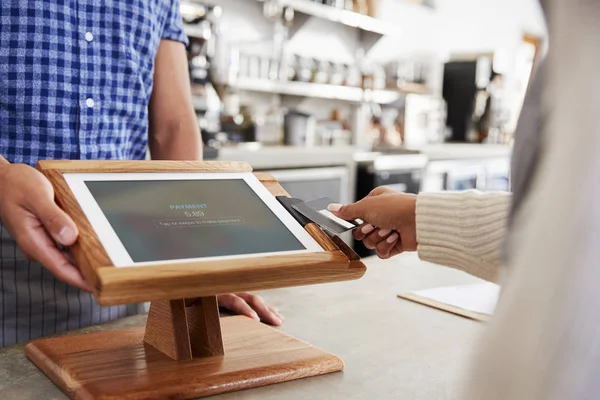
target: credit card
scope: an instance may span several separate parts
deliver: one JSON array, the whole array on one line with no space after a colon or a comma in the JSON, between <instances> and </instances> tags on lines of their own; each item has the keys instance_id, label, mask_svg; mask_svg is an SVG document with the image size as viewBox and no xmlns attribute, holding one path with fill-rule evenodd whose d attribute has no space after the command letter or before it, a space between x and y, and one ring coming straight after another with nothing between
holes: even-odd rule
<instances>
[{"instance_id":1,"label":"credit card","mask_svg":"<svg viewBox=\"0 0 600 400\"><path fill-rule=\"evenodd\" d=\"M364 222L358 219L350 221L344 220L337 217L326 209L331 204L336 202L329 198L321 198L307 202L291 204L293 208L325 230L337 235L352 230L361 225Z\"/></svg>"}]
</instances>

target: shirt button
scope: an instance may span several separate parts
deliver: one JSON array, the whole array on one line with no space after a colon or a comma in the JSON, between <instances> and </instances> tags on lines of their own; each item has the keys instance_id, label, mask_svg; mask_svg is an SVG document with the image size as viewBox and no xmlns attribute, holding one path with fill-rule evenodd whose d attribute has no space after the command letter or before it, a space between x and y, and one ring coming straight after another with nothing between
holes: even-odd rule
<instances>
[{"instance_id":1,"label":"shirt button","mask_svg":"<svg viewBox=\"0 0 600 400\"><path fill-rule=\"evenodd\" d=\"M95 103L93 99L92 98L88 98L86 101L86 104L88 108L93 108Z\"/></svg>"},{"instance_id":2,"label":"shirt button","mask_svg":"<svg viewBox=\"0 0 600 400\"><path fill-rule=\"evenodd\" d=\"M91 42L93 39L93 34L90 32L86 32L85 35L85 39L86 41Z\"/></svg>"}]
</instances>

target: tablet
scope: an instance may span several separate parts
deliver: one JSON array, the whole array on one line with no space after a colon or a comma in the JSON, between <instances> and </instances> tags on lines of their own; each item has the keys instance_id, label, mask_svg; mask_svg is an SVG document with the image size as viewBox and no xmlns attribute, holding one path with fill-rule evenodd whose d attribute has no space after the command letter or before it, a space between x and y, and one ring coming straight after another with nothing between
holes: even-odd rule
<instances>
[{"instance_id":1,"label":"tablet","mask_svg":"<svg viewBox=\"0 0 600 400\"><path fill-rule=\"evenodd\" d=\"M291 216L268 190L252 173L138 172L117 173L63 173L64 178L93 228L115 267L142 266L172 262L202 261L324 251L303 227Z\"/></svg>"}]
</instances>

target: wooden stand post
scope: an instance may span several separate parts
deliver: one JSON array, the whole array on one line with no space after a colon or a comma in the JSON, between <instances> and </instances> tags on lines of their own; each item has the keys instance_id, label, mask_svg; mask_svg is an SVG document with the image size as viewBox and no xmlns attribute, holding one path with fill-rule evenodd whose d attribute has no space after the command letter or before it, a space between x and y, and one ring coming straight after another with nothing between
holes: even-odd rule
<instances>
[{"instance_id":1,"label":"wooden stand post","mask_svg":"<svg viewBox=\"0 0 600 400\"><path fill-rule=\"evenodd\" d=\"M144 338L145 343L154 347L174 360L181 361L201 357L216 356L224 354L218 308L216 296L185 300L159 301L151 303Z\"/></svg>"}]
</instances>

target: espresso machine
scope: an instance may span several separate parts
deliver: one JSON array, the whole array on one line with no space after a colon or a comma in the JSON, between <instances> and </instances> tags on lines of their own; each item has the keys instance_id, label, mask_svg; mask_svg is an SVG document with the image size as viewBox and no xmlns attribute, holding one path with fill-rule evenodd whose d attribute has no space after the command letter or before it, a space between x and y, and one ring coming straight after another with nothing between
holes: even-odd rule
<instances>
[{"instance_id":1,"label":"espresso machine","mask_svg":"<svg viewBox=\"0 0 600 400\"><path fill-rule=\"evenodd\" d=\"M214 61L216 54L217 42L219 34L219 23L223 8L219 6L193 1L181 1L180 8L182 18L189 43L187 47L188 64L192 90L194 107L196 111L203 138L205 155L205 159L215 158L217 154L215 147L211 145L221 130L221 101L217 92L214 76Z\"/></svg>"}]
</instances>

